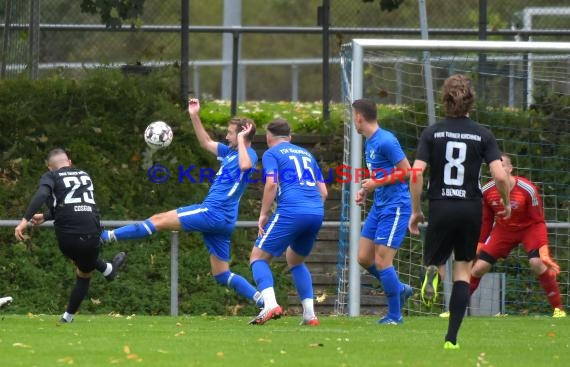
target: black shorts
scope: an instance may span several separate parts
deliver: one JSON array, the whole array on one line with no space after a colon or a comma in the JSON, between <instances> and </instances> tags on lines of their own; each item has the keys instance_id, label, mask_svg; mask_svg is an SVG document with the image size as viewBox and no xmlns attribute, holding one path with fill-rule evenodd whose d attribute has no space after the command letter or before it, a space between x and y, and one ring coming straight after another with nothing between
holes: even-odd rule
<instances>
[{"instance_id":1,"label":"black shorts","mask_svg":"<svg viewBox=\"0 0 570 367\"><path fill-rule=\"evenodd\" d=\"M427 228L424 249L424 265L444 265L453 251L455 260L460 261L470 261L475 258L477 245L480 233L482 218L482 200L431 200L429 207L428 226Z\"/></svg>"},{"instance_id":2,"label":"black shorts","mask_svg":"<svg viewBox=\"0 0 570 367\"><path fill-rule=\"evenodd\" d=\"M99 234L75 234L56 232L59 248L63 254L74 262L76 266L81 272L88 273L96 269L98 259L100 254L101 248L100 238Z\"/></svg>"}]
</instances>

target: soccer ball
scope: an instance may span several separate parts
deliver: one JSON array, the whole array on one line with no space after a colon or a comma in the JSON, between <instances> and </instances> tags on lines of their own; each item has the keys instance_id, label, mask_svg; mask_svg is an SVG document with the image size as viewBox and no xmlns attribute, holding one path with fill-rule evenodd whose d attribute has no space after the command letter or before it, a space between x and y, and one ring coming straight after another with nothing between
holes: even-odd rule
<instances>
[{"instance_id":1,"label":"soccer ball","mask_svg":"<svg viewBox=\"0 0 570 367\"><path fill-rule=\"evenodd\" d=\"M159 149L164 148L170 145L172 141L173 137L173 133L171 127L166 123L162 121L155 121L148 125L144 133L144 137L145 141L151 148L155 149Z\"/></svg>"}]
</instances>

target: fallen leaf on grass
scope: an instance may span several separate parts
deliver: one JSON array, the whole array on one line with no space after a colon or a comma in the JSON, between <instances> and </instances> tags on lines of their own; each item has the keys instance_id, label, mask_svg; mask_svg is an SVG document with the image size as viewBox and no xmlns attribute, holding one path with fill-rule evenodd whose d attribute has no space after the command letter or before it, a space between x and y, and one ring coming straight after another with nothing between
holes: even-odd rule
<instances>
[{"instance_id":1,"label":"fallen leaf on grass","mask_svg":"<svg viewBox=\"0 0 570 367\"><path fill-rule=\"evenodd\" d=\"M26 348L33 348L29 345L18 342L12 344L13 347Z\"/></svg>"},{"instance_id":2,"label":"fallen leaf on grass","mask_svg":"<svg viewBox=\"0 0 570 367\"><path fill-rule=\"evenodd\" d=\"M184 331L181 331L177 333L176 332L175 337L182 336L186 334Z\"/></svg>"},{"instance_id":3,"label":"fallen leaf on grass","mask_svg":"<svg viewBox=\"0 0 570 367\"><path fill-rule=\"evenodd\" d=\"M70 365L74 363L74 361L72 357L68 356L61 358L57 360L57 362L62 363L68 364Z\"/></svg>"}]
</instances>

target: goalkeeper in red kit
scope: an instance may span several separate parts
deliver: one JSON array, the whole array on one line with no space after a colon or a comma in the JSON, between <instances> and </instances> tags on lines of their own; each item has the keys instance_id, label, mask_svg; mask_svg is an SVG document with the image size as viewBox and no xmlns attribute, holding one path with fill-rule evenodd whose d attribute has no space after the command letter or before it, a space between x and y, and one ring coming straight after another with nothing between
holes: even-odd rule
<instances>
[{"instance_id":1,"label":"goalkeeper in red kit","mask_svg":"<svg viewBox=\"0 0 570 367\"><path fill-rule=\"evenodd\" d=\"M537 189L530 181L525 178L511 175L513 168L510 158L506 154L502 154L502 164L509 176L511 191L510 190L511 216L506 220L495 214L503 210L501 198L493 180L483 186L483 214L479 246L476 260L472 268L470 283L470 295L478 288L482 276L491 270L492 265L498 260L506 258L512 250L522 243L529 260L530 267L538 277L540 285L544 290L547 298L553 309L553 317L557 318L566 317L566 313L563 308L559 287L556 277L561 269L551 257L549 253L547 233L543 210L542 202Z\"/></svg>"}]
</instances>

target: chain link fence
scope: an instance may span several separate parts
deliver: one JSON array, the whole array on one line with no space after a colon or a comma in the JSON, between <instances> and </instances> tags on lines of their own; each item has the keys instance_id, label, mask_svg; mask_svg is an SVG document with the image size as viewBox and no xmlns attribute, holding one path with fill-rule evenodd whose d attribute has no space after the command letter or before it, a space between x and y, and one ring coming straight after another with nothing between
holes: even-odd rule
<instances>
[{"instance_id":1,"label":"chain link fence","mask_svg":"<svg viewBox=\"0 0 570 367\"><path fill-rule=\"evenodd\" d=\"M521 17L525 9L536 8L553 8L570 7L569 1L561 0L512 0L496 1L464 0L447 2L437 1L425 1L429 27L442 29L457 28L464 28L477 29L479 25L479 14L480 4L486 2L487 14L487 21L489 29L507 29L514 25L522 26ZM333 0L331 4L331 20L334 26L346 27L419 28L419 0ZM568 29L570 25L570 17L561 13L553 16L536 16L533 29ZM382 10L382 4L401 2L400 6L391 10ZM444 5L445 11L441 10Z\"/></svg>"},{"instance_id":2,"label":"chain link fence","mask_svg":"<svg viewBox=\"0 0 570 367\"><path fill-rule=\"evenodd\" d=\"M178 65L181 59L180 43L181 0L145 0L142 14L131 23L124 21L125 28L106 29L100 15L81 12L82 0L15 0L6 0L0 11L0 37L2 41L1 78L30 77L45 77L59 72L80 77L85 68L107 65L115 67L126 65ZM243 62L240 75L241 99L263 100L320 100L322 96L322 34L318 32L317 9L325 0L226 0L190 1L190 26L210 26L208 31L192 31L190 35L191 93L219 98L222 90L223 33L212 28L223 26L226 7L232 2L234 10L239 6L239 18L243 27L310 27L308 32L291 34L284 32L240 33L240 58ZM419 0L330 0L330 57L338 58L341 44L355 37L420 38ZM533 41L570 41L570 5L567 0L507 0L488 2L486 9L487 40L513 40L517 35L497 32L503 30L550 31L533 35ZM425 1L430 38L463 39L477 39L480 20L480 0L445 2L445 12L441 9L443 1ZM331 99L340 101L338 64L332 61L330 73ZM390 11L382 10L382 6L400 3L398 7ZM34 66L39 69L37 74L32 73ZM32 22L36 15L39 26ZM33 13L34 5L40 15ZM35 30L39 37L33 37Z\"/></svg>"}]
</instances>

